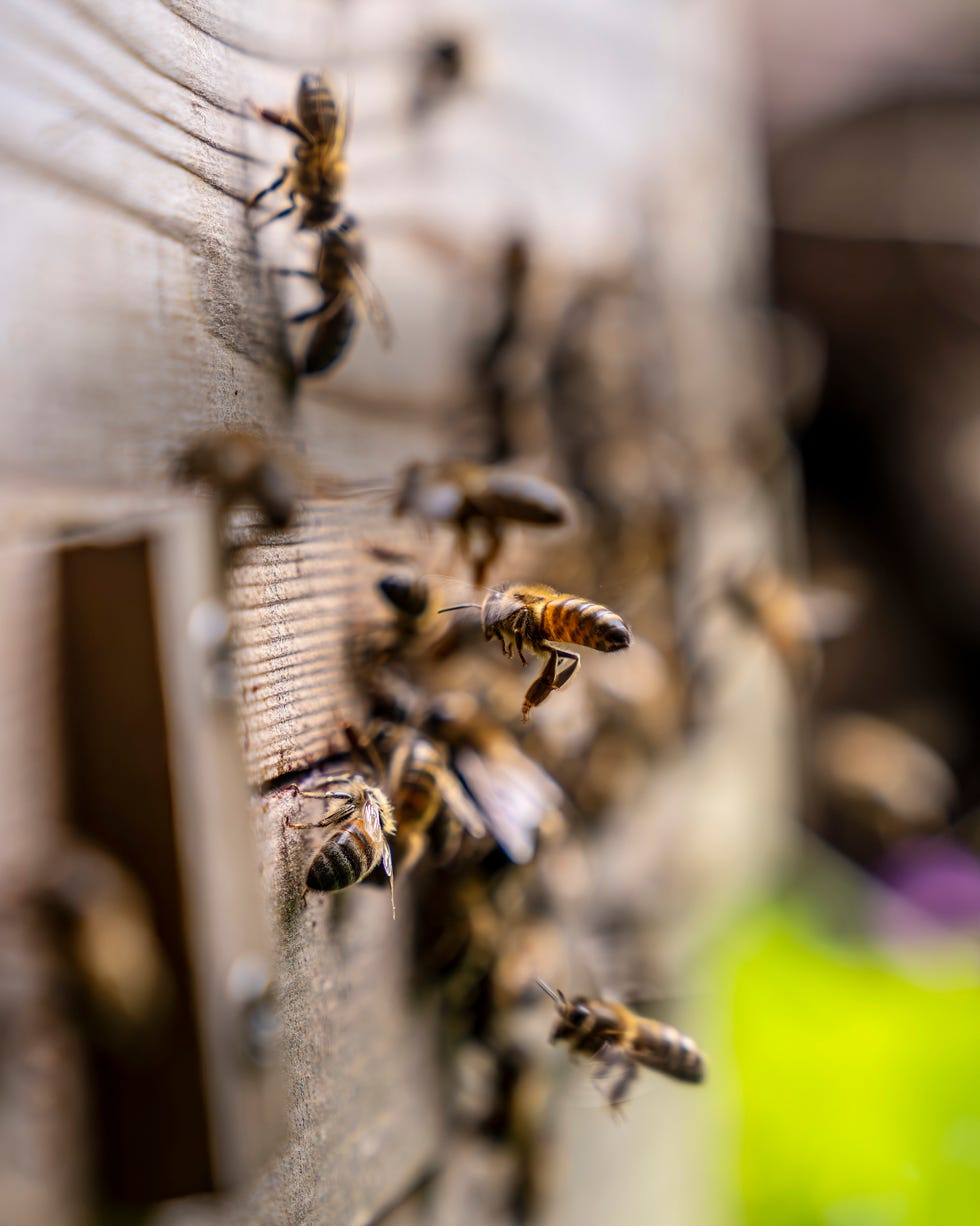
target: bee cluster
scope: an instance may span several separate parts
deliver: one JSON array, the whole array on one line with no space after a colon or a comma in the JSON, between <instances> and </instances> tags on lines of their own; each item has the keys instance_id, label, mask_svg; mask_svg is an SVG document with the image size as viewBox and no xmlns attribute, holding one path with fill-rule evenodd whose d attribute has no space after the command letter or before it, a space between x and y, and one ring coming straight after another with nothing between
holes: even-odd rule
<instances>
[{"instance_id":1,"label":"bee cluster","mask_svg":"<svg viewBox=\"0 0 980 1226\"><path fill-rule=\"evenodd\" d=\"M590 1061L594 1081L613 1113L620 1113L643 1067L692 1084L705 1077L705 1060L692 1038L601 995L593 967L621 984L616 994L649 1000L663 971L650 960L656 907L616 881L626 844L621 815L642 821L643 787L656 761L687 752L712 716L712 661L701 631L720 616L764 638L800 691L812 685L821 640L847 619L829 600L822 622L811 598L773 565L724 572L693 593L685 587L698 530L691 491L745 476L755 459L700 454L657 410L644 337L623 320L640 291L627 276L576 283L542 336L530 324L531 252L523 240L511 237L501 249L499 315L471 355L471 393L459 416L479 429L481 458L410 463L390 479L392 535L416 530L417 547L364 542L360 558L372 575L373 613L351 625L347 661L363 701L363 718L344 726L348 750L287 787L291 801L282 836L306 855L297 900L363 883L387 885L400 923L399 887L412 877L410 917L419 985L436 993L455 1080L454 1110L462 1131L500 1150L511 1166L509 1210L518 1220L532 1220L545 1200L550 1099L541 1011L547 995L557 1012L549 1037ZM299 229L316 232L321 244L316 271L273 270L316 280L324 301L289 322L316 321L297 371L308 376L333 368L351 340L359 309L387 332L386 314L364 273L365 252L354 219L343 207L345 116L324 78L308 73L300 82L294 116L257 108L257 116L298 136L293 163L248 202L250 212L276 190L290 203L258 225L299 213ZM256 505L270 529L289 524L299 497L267 444L228 432L216 441L195 440L178 465L179 476L213 485L223 514L243 501ZM609 600L612 606L535 580L502 581L505 563ZM567 996L562 985L585 977L595 994ZM610 657L584 669L577 646ZM549 447L547 479L528 454ZM538 667L525 687L516 666ZM329 477L334 494L357 496Z\"/></svg>"}]
</instances>

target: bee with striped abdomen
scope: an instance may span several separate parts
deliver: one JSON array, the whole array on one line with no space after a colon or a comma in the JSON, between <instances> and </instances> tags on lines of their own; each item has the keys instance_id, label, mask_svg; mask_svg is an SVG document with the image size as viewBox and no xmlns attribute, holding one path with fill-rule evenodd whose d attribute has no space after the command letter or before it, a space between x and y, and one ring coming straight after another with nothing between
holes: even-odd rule
<instances>
[{"instance_id":1,"label":"bee with striped abdomen","mask_svg":"<svg viewBox=\"0 0 980 1226\"><path fill-rule=\"evenodd\" d=\"M474 583L481 586L491 563L497 558L502 546L505 526L510 522L540 526L558 526L568 522L571 512L569 500L559 487L541 478L509 469L460 461L449 461L432 465L413 464L405 471L394 509L395 516L410 513L428 521L452 526L457 530L462 555L473 567Z\"/></svg>"},{"instance_id":2,"label":"bee with striped abdomen","mask_svg":"<svg viewBox=\"0 0 980 1226\"><path fill-rule=\"evenodd\" d=\"M398 818L398 831L394 847L400 872L406 872L415 866L427 848L430 829L444 811L476 839L486 834L486 827L473 801L469 799L449 763L447 750L413 728L383 722L374 732L372 743L386 763L386 780Z\"/></svg>"},{"instance_id":3,"label":"bee with striped abdomen","mask_svg":"<svg viewBox=\"0 0 980 1226\"><path fill-rule=\"evenodd\" d=\"M534 583L512 583L489 590L482 604L481 613L485 639L498 638L505 656L512 657L515 650L522 664L527 664L524 649L546 657L542 670L525 694L521 716L526 723L532 709L544 702L551 692L567 684L580 664L580 655L555 647L554 643L572 643L604 652L614 652L630 647L631 635L626 623L610 609L581 597L559 592L547 585ZM470 604L452 608L476 607Z\"/></svg>"},{"instance_id":4,"label":"bee with striped abdomen","mask_svg":"<svg viewBox=\"0 0 980 1226\"><path fill-rule=\"evenodd\" d=\"M380 788L368 784L361 775L328 778L317 790L294 789L297 795L307 798L342 802L337 807L329 808L320 819L308 822L284 821L287 828L299 830L323 828L328 831L327 837L311 859L307 869L304 895L311 890L330 892L346 888L363 880L380 864L390 881L392 890L392 909L394 915L393 868L389 838L396 833L397 825L392 804Z\"/></svg>"},{"instance_id":5,"label":"bee with striped abdomen","mask_svg":"<svg viewBox=\"0 0 980 1226\"><path fill-rule=\"evenodd\" d=\"M297 92L295 117L271 110L255 107L255 114L264 121L285 128L299 138L292 163L284 167L278 177L250 199L247 206L250 211L269 193L280 190L288 196L290 205L259 223L264 225L292 214L298 207L297 198L304 200L299 228L307 229L316 228L331 222L337 213L347 177L347 169L343 154L347 130L346 114L338 105L333 93L323 76L317 73L306 73L301 78Z\"/></svg>"},{"instance_id":6,"label":"bee with striped abdomen","mask_svg":"<svg viewBox=\"0 0 980 1226\"><path fill-rule=\"evenodd\" d=\"M383 300L365 272L366 250L355 216L345 211L322 230L320 251L316 271L280 267L274 270L277 275L296 276L316 281L323 294L322 301L316 306L292 316L288 322L298 324L314 318L318 320L308 344L301 366L301 373L310 374L323 372L335 365L343 355L353 334L357 322L359 305L367 314L384 348L391 343L391 326Z\"/></svg>"},{"instance_id":7,"label":"bee with striped abdomen","mask_svg":"<svg viewBox=\"0 0 980 1226\"><path fill-rule=\"evenodd\" d=\"M655 1070L682 1081L699 1084L705 1077L705 1060L694 1041L671 1026L652 1019L643 1018L617 1002L577 996L571 999L538 979L538 984L554 1002L558 1016L550 1037L550 1043L567 1042L572 1053L585 1055L598 1061L595 1080L602 1081L611 1076L612 1080L602 1089L609 1105L615 1113L621 1107L640 1066Z\"/></svg>"}]
</instances>

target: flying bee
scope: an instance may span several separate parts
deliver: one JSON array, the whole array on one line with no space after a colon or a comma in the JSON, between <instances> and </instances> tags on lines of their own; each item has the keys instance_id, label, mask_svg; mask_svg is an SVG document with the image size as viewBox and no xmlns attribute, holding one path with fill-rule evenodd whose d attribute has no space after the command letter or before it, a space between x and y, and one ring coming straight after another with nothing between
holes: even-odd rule
<instances>
[{"instance_id":1,"label":"flying bee","mask_svg":"<svg viewBox=\"0 0 980 1226\"><path fill-rule=\"evenodd\" d=\"M372 743L387 764L386 781L398 818L398 830L395 847L399 870L405 873L415 866L427 848L430 828L445 811L474 838L486 835L486 828L479 812L450 767L447 750L413 728L384 723L375 730Z\"/></svg>"},{"instance_id":2,"label":"flying bee","mask_svg":"<svg viewBox=\"0 0 980 1226\"><path fill-rule=\"evenodd\" d=\"M555 1004L558 1016L550 1037L550 1043L567 1042L572 1053L585 1055L599 1061L595 1076L598 1082L613 1077L603 1091L608 1104L615 1114L620 1109L641 1066L661 1072L681 1081L700 1083L705 1076L705 1061L694 1041L669 1025L637 1015L620 1003L577 996L569 1000L563 993L538 980L539 985Z\"/></svg>"},{"instance_id":3,"label":"flying bee","mask_svg":"<svg viewBox=\"0 0 980 1226\"><path fill-rule=\"evenodd\" d=\"M786 667L793 682L805 690L815 685L820 670L822 642L841 636L850 628L857 614L858 600L854 595L841 589L803 586L789 576L774 570L761 568L743 576L729 579L724 589L724 597L732 608L747 622L757 628Z\"/></svg>"},{"instance_id":4,"label":"flying bee","mask_svg":"<svg viewBox=\"0 0 980 1226\"><path fill-rule=\"evenodd\" d=\"M124 1044L150 1032L171 1007L173 991L172 972L143 889L129 871L113 857L86 841L71 839L62 848L62 854L52 862L38 898L66 957L70 975L88 1021L111 1044Z\"/></svg>"},{"instance_id":5,"label":"flying bee","mask_svg":"<svg viewBox=\"0 0 980 1226\"><path fill-rule=\"evenodd\" d=\"M179 482L188 484L200 482L209 485L215 492L222 515L241 503L253 503L271 528L287 527L294 516L298 494L296 475L260 434L246 430L213 430L195 436L178 455L173 466L173 476Z\"/></svg>"},{"instance_id":6,"label":"flying bee","mask_svg":"<svg viewBox=\"0 0 980 1226\"><path fill-rule=\"evenodd\" d=\"M395 835L397 827L393 806L382 790L367 783L363 776L357 774L347 777L333 777L324 781L322 788L308 791L296 788L297 796L341 802L339 806L328 809L319 820L299 823L286 819L285 826L299 830L323 828L330 833L309 862L303 898L311 890L330 892L340 890L364 880L380 863L389 880L394 914L393 866L389 838Z\"/></svg>"},{"instance_id":7,"label":"flying bee","mask_svg":"<svg viewBox=\"0 0 980 1226\"><path fill-rule=\"evenodd\" d=\"M343 156L347 130L347 117L323 76L317 73L307 73L301 77L296 96L295 116L257 107L253 111L264 121L285 128L299 138L292 163L284 167L276 179L250 198L247 207L250 211L268 194L280 190L288 196L290 205L259 223L265 225L290 215L299 207L298 198L303 201L300 229L315 229L331 222L337 214L347 178L347 168Z\"/></svg>"},{"instance_id":8,"label":"flying bee","mask_svg":"<svg viewBox=\"0 0 980 1226\"><path fill-rule=\"evenodd\" d=\"M410 103L410 113L414 119L421 119L456 88L464 75L467 57L465 47L459 38L453 35L444 35L433 38L419 53L416 85Z\"/></svg>"},{"instance_id":9,"label":"flying bee","mask_svg":"<svg viewBox=\"0 0 980 1226\"><path fill-rule=\"evenodd\" d=\"M532 709L542 704L550 693L566 685L580 665L580 655L556 647L554 643L572 643L604 652L615 652L629 647L632 635L623 619L606 607L575 595L561 593L544 584L518 582L491 589L480 606L485 639L498 638L505 656L512 657L515 650L522 664L526 665L525 649L545 657L545 663L539 675L527 690L522 707L522 719L527 723ZM477 605L462 605L439 611L446 612Z\"/></svg>"},{"instance_id":10,"label":"flying bee","mask_svg":"<svg viewBox=\"0 0 980 1226\"><path fill-rule=\"evenodd\" d=\"M313 271L288 268L275 268L276 275L296 276L316 281L323 293L323 301L315 307L292 316L288 322L298 324L314 318L318 321L307 346L302 365L302 373L313 374L330 369L343 356L355 329L359 305L367 314L383 347L390 346L392 334L390 322L383 301L365 272L366 250L355 216L344 211L320 232L321 241L317 269Z\"/></svg>"},{"instance_id":11,"label":"flying bee","mask_svg":"<svg viewBox=\"0 0 980 1226\"><path fill-rule=\"evenodd\" d=\"M405 471L394 509L395 516L411 513L430 522L446 524L456 529L462 554L473 567L474 583L481 585L491 564L497 557L502 546L504 529L508 522L542 526L558 526L569 522L571 512L569 500L559 487L541 478L511 470L459 461L449 461L432 465L412 464Z\"/></svg>"}]
</instances>

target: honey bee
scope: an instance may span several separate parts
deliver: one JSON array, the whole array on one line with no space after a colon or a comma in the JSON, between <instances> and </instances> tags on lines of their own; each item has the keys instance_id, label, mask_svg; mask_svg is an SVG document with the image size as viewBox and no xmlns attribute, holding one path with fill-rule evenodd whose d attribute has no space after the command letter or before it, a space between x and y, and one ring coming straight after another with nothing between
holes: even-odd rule
<instances>
[{"instance_id":1,"label":"honey bee","mask_svg":"<svg viewBox=\"0 0 980 1226\"><path fill-rule=\"evenodd\" d=\"M313 271L288 268L275 268L276 275L295 276L315 280L323 292L323 301L315 307L292 316L288 322L298 324L314 318L318 320L306 349L301 369L307 375L329 370L343 356L356 327L358 303L364 309L384 348L391 343L392 332L386 309L378 293L365 272L366 251L356 218L345 211L321 231L321 242L317 268Z\"/></svg>"},{"instance_id":2,"label":"honey bee","mask_svg":"<svg viewBox=\"0 0 980 1226\"><path fill-rule=\"evenodd\" d=\"M200 434L187 444L175 460L172 470L175 480L187 484L199 482L208 484L217 496L220 510L223 514L242 503L253 503L271 528L287 527L295 513L298 494L296 476L260 434L246 430L214 430Z\"/></svg>"},{"instance_id":3,"label":"honey bee","mask_svg":"<svg viewBox=\"0 0 980 1226\"><path fill-rule=\"evenodd\" d=\"M639 1016L620 1003L578 996L568 1000L564 993L538 980L539 985L555 1004L558 1016L550 1037L550 1043L567 1042L572 1053L585 1055L599 1061L595 1076L597 1082L613 1077L604 1090L606 1101L615 1114L619 1111L641 1066L661 1072L681 1081L700 1083L706 1074L704 1058L693 1040L666 1024Z\"/></svg>"},{"instance_id":4,"label":"honey bee","mask_svg":"<svg viewBox=\"0 0 980 1226\"><path fill-rule=\"evenodd\" d=\"M505 656L512 657L515 650L522 664L526 664L524 648L546 658L539 675L527 690L522 707L522 720L527 722L534 707L541 705L550 693L566 685L580 665L580 655L555 647L554 643L572 643L605 652L620 651L630 646L631 634L623 619L606 607L575 595L561 593L544 584L512 583L488 591L481 608L485 639L498 638ZM439 612L478 606L460 605Z\"/></svg>"},{"instance_id":5,"label":"honey bee","mask_svg":"<svg viewBox=\"0 0 980 1226\"><path fill-rule=\"evenodd\" d=\"M52 864L39 899L64 951L87 1018L109 1042L123 1044L151 1030L171 1006L173 989L172 973L144 892L132 875L114 858L87 841L71 839L62 849L63 854Z\"/></svg>"},{"instance_id":6,"label":"honey bee","mask_svg":"<svg viewBox=\"0 0 980 1226\"><path fill-rule=\"evenodd\" d=\"M246 207L251 210L268 194L281 189L289 198L289 205L260 224L265 225L290 215L298 208L298 198L304 201L299 228L312 229L330 223L338 212L347 177L347 169L343 154L347 131L346 113L339 106L330 87L320 73L307 73L301 77L296 96L296 117L256 106L253 111L264 121L285 128L299 138L292 164L284 167L276 179L251 197Z\"/></svg>"},{"instance_id":7,"label":"honey bee","mask_svg":"<svg viewBox=\"0 0 980 1226\"><path fill-rule=\"evenodd\" d=\"M432 705L424 726L434 739L449 746L451 766L475 802L488 831L511 860L519 865L529 862L534 854L538 832L545 823L559 815L563 794L557 783L535 762L525 754L511 734L495 720L483 713L470 694L446 694Z\"/></svg>"},{"instance_id":8,"label":"honey bee","mask_svg":"<svg viewBox=\"0 0 980 1226\"><path fill-rule=\"evenodd\" d=\"M339 806L330 809L318 820L299 823L286 819L287 828L299 830L325 828L330 833L308 864L303 898L311 890L330 892L344 889L363 880L380 864L389 880L392 897L392 912L394 916L393 862L389 840L397 831L394 808L381 788L369 784L360 774L347 777L333 777L324 781L322 788L310 791L295 788L297 795L309 798L343 802Z\"/></svg>"},{"instance_id":9,"label":"honey bee","mask_svg":"<svg viewBox=\"0 0 980 1226\"><path fill-rule=\"evenodd\" d=\"M756 627L782 661L795 684L806 690L817 682L821 664L821 643L840 636L849 629L857 614L857 600L853 595L840 589L804 587L789 576L772 569L758 569L744 576L730 579L724 588L724 595L730 606L747 622Z\"/></svg>"},{"instance_id":10,"label":"honey bee","mask_svg":"<svg viewBox=\"0 0 980 1226\"><path fill-rule=\"evenodd\" d=\"M400 872L411 871L427 848L429 830L444 811L474 838L486 835L486 828L477 808L467 795L450 766L446 749L415 729L383 723L374 731L373 744L387 763L386 781L398 818L398 831L395 844L396 856Z\"/></svg>"},{"instance_id":11,"label":"honey bee","mask_svg":"<svg viewBox=\"0 0 980 1226\"><path fill-rule=\"evenodd\" d=\"M413 464L406 469L394 508L395 516L410 513L428 521L452 526L457 530L461 553L473 566L474 582L481 586L489 568L502 548L504 527L508 522L547 526L563 525L570 519L570 504L562 490L551 482L525 473L460 461L449 461L432 465Z\"/></svg>"},{"instance_id":12,"label":"honey bee","mask_svg":"<svg viewBox=\"0 0 980 1226\"><path fill-rule=\"evenodd\" d=\"M464 45L456 36L446 35L434 39L423 48L418 59L418 78L409 109L414 119L421 119L456 86L463 76L467 59Z\"/></svg>"}]
</instances>

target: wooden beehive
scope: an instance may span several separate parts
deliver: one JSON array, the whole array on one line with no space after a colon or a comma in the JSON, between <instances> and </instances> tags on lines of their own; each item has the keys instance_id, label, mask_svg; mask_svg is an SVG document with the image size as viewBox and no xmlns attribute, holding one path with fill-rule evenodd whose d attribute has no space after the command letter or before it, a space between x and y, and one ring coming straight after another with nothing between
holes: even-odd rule
<instances>
[{"instance_id":1,"label":"wooden beehive","mask_svg":"<svg viewBox=\"0 0 980 1226\"><path fill-rule=\"evenodd\" d=\"M218 4L16 1L2 46L11 68L1 89L6 401L0 421L0 487L4 510L1 755L13 793L2 820L12 860L0 904L15 907L21 851L39 877L75 787L92 788L104 813L116 777L127 801L93 831L106 841L151 787L174 843L170 894L188 963L184 999L196 1034L199 1150L165 1187L116 1188L82 1144L82 1106L52 1116L47 1101L83 1102L81 1063L27 930L9 946L41 985L6 999L7 1017L45 1008L49 1070L0 1101L3 1134L26 1123L30 1161L3 1169L27 1207L16 1220L81 1221L90 1202L143 1203L199 1192L202 1198L160 1210L164 1221L369 1223L442 1168L449 1206L488 1178L477 1158L472 1182L446 1167L446 1121L432 1017L407 995L407 939L378 890L295 913L296 847L284 836L282 780L342 749L341 721L363 715L345 647L373 599L362 556L365 540L406 540L378 499L313 498L279 538L236 521L236 564L223 580L208 503L171 489L172 457L193 429L250 423L291 444L313 473L389 484L405 461L485 449L489 426L470 402L467 361L493 299L500 246L516 232L534 254L540 319L554 322L575 279L644 264L646 316L632 323L649 341L676 430L702 455L686 590L727 564L779 554L792 494L713 465L745 424L765 426L771 413L745 300L755 279L753 149L727 4L717 0L695 15L628 5L500 8L360 3ZM285 224L255 239L243 204L289 154L289 138L252 120L244 101L287 107L300 70L324 67L352 84L351 201L370 237L371 272L388 302L398 341L382 356L366 325L337 373L294 386L282 299L268 264L309 261L311 248ZM661 908L700 926L704 899L738 891L781 844L781 807L792 798L778 687L753 653L728 678L754 701L764 743L751 779L739 770L745 728L724 692L702 754L650 779L668 814L624 878L624 891L657 880ZM283 1065L239 1060L233 970L268 961L279 990ZM195 610L225 596L232 619L238 686L234 707L208 686L209 656L190 630ZM446 31L462 39L467 65L457 91L413 119L420 53ZM599 1117L571 1120L569 1146L612 1146ZM74 627L87 671L73 681L60 654ZM129 695L97 682L120 668L153 688ZM39 742L46 747L42 787L24 779ZM548 449L548 429L528 417L529 446ZM570 1180L554 1210L577 1222L567 1204L582 1188ZM64 694L90 698L64 724ZM698 1107L691 1109L689 1151L698 1151ZM74 755L58 739L87 729ZM606 849L618 874L617 848L631 817ZM432 1208L405 1204L406 1223ZM618 1141L613 1167L635 1151ZM116 854L140 857L121 836Z\"/></svg>"}]
</instances>

